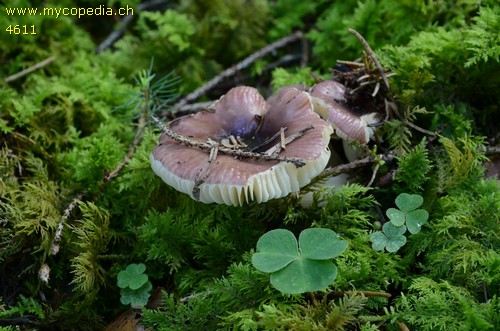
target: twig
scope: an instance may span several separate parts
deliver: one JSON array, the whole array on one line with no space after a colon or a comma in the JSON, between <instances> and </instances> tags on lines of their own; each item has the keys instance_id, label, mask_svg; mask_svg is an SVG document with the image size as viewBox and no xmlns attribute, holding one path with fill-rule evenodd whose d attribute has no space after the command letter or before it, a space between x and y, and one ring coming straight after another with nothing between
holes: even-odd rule
<instances>
[{"instance_id":1,"label":"twig","mask_svg":"<svg viewBox=\"0 0 500 331\"><path fill-rule=\"evenodd\" d=\"M220 153L236 157L259 160L264 160L286 162L293 163L297 167L301 167L305 165L305 161L303 159L294 157L284 157L246 151L219 146L217 151ZM210 151L214 147L214 142L206 141L208 142L203 142L192 140L185 136L178 134L163 124L155 116L151 116L152 119L159 128L170 138L186 146L206 151Z\"/></svg>"},{"instance_id":2,"label":"twig","mask_svg":"<svg viewBox=\"0 0 500 331\"><path fill-rule=\"evenodd\" d=\"M198 112L199 111L204 109L208 109L211 106L216 102L216 100L212 100L212 101L201 102L189 104L186 104L181 107L174 109L170 110L176 113L176 117L178 117L189 114Z\"/></svg>"},{"instance_id":3,"label":"twig","mask_svg":"<svg viewBox=\"0 0 500 331\"><path fill-rule=\"evenodd\" d=\"M376 163L374 168L372 174L371 178L369 182L366 186L370 188L373 183L376 177L377 172L380 167L380 163Z\"/></svg>"},{"instance_id":4,"label":"twig","mask_svg":"<svg viewBox=\"0 0 500 331\"><path fill-rule=\"evenodd\" d=\"M21 140L32 145L31 148L34 149L38 149L40 153L42 153L44 157L48 160L51 160L52 157L51 156L41 145L33 140L33 139L26 136L20 133L16 132L12 132L11 134L20 140Z\"/></svg>"},{"instance_id":5,"label":"twig","mask_svg":"<svg viewBox=\"0 0 500 331\"><path fill-rule=\"evenodd\" d=\"M398 320L397 324L401 331L410 331L410 330L403 322L399 322Z\"/></svg>"},{"instance_id":6,"label":"twig","mask_svg":"<svg viewBox=\"0 0 500 331\"><path fill-rule=\"evenodd\" d=\"M365 166L370 165L380 160L387 162L391 161L395 158L395 154L391 153L387 154L380 154L375 156L371 155L359 160L356 160L346 164L343 164L323 170L314 180L319 180L323 179L327 177L339 175L339 174L352 172L352 171Z\"/></svg>"},{"instance_id":7,"label":"twig","mask_svg":"<svg viewBox=\"0 0 500 331\"><path fill-rule=\"evenodd\" d=\"M481 149L481 152L484 152L486 156L493 156L499 154L500 154L500 146L488 146L484 149Z\"/></svg>"},{"instance_id":8,"label":"twig","mask_svg":"<svg viewBox=\"0 0 500 331\"><path fill-rule=\"evenodd\" d=\"M367 297L382 297L389 298L392 296L391 294L386 292L368 291L338 291L340 292L335 292L331 294L336 297L341 297L345 295L363 295Z\"/></svg>"},{"instance_id":9,"label":"twig","mask_svg":"<svg viewBox=\"0 0 500 331\"><path fill-rule=\"evenodd\" d=\"M433 137L437 136L437 133L435 132L430 131L420 127L407 120L403 119L396 106L394 103L390 102L385 99L386 117L386 121L390 115L390 110L392 110L401 121L406 125L407 125L415 130L427 135Z\"/></svg>"},{"instance_id":10,"label":"twig","mask_svg":"<svg viewBox=\"0 0 500 331\"><path fill-rule=\"evenodd\" d=\"M250 152L253 152L267 145L273 141L281 135L281 130L275 134L261 143L255 146L250 149ZM288 130L287 129L285 126L284 131Z\"/></svg>"},{"instance_id":11,"label":"twig","mask_svg":"<svg viewBox=\"0 0 500 331\"><path fill-rule=\"evenodd\" d=\"M210 151L208 162L208 165L206 169L204 174L201 176L199 172L195 178L195 183L192 191L193 197L197 200L201 199L200 198L200 185L204 183L210 173L212 169L218 154L219 144L215 143Z\"/></svg>"},{"instance_id":12,"label":"twig","mask_svg":"<svg viewBox=\"0 0 500 331\"><path fill-rule=\"evenodd\" d=\"M431 136L435 136L437 135L436 133L422 128L416 125L409 121L404 121L405 124L414 129L424 134Z\"/></svg>"},{"instance_id":13,"label":"twig","mask_svg":"<svg viewBox=\"0 0 500 331\"><path fill-rule=\"evenodd\" d=\"M258 59L263 57L279 48L283 47L302 38L303 34L300 30L292 34L274 42L254 53L235 65L225 70L218 75L207 82L199 88L194 91L183 98L174 105L173 108L180 108L191 101L196 99L211 89L224 79L234 75L239 71L249 66Z\"/></svg>"},{"instance_id":14,"label":"twig","mask_svg":"<svg viewBox=\"0 0 500 331\"><path fill-rule=\"evenodd\" d=\"M272 155L276 155L283 149L285 149L284 146L289 144L295 140L301 137L308 131L314 128L314 125L310 125L305 128L285 138L284 140L280 140L277 144L266 151L265 150L264 154ZM284 128L283 128L277 133L281 136L282 133L284 133Z\"/></svg>"},{"instance_id":15,"label":"twig","mask_svg":"<svg viewBox=\"0 0 500 331\"><path fill-rule=\"evenodd\" d=\"M382 78L387 89L388 90L390 90L390 86L384 70L377 58L375 54L367 42L361 34L360 34L355 30L351 28L349 28L349 32L355 35L356 37L361 43L379 71Z\"/></svg>"},{"instance_id":16,"label":"twig","mask_svg":"<svg viewBox=\"0 0 500 331\"><path fill-rule=\"evenodd\" d=\"M136 148L139 144L141 142L146 124L145 116L146 112L144 111L139 120L137 132L132 143L130 144L128 152L116 168L107 174L106 175L103 180L103 183L107 183L117 176L122 169L130 160L133 156L135 152Z\"/></svg>"},{"instance_id":17,"label":"twig","mask_svg":"<svg viewBox=\"0 0 500 331\"><path fill-rule=\"evenodd\" d=\"M96 50L97 55L110 47L118 40L122 37L124 32L128 26L134 19L134 15L126 15L121 21L117 29L112 32L108 36L105 40L100 43ZM164 4L168 2L167 0L150 0L152 1L145 2L138 5L136 9L139 10L147 10L153 7Z\"/></svg>"},{"instance_id":18,"label":"twig","mask_svg":"<svg viewBox=\"0 0 500 331\"><path fill-rule=\"evenodd\" d=\"M301 58L301 67L306 67L309 61L309 47L308 40L305 38L301 38L302 53Z\"/></svg>"},{"instance_id":19,"label":"twig","mask_svg":"<svg viewBox=\"0 0 500 331\"><path fill-rule=\"evenodd\" d=\"M6 82L9 83L18 79L35 71L49 64L55 60L55 57L51 56L36 64L21 71L6 78L5 79Z\"/></svg>"},{"instance_id":20,"label":"twig","mask_svg":"<svg viewBox=\"0 0 500 331\"><path fill-rule=\"evenodd\" d=\"M55 255L59 252L60 248L60 242L62 238L62 234L65 224L72 212L76 207L78 203L82 200L83 194L78 194L72 201L64 211L61 219L57 226L51 248L51 255Z\"/></svg>"}]
</instances>

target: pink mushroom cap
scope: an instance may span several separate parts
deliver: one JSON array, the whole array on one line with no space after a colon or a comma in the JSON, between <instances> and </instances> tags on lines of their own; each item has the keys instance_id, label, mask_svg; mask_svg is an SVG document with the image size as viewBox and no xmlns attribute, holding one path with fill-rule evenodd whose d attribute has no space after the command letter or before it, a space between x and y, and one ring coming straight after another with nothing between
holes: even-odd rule
<instances>
[{"instance_id":1,"label":"pink mushroom cap","mask_svg":"<svg viewBox=\"0 0 500 331\"><path fill-rule=\"evenodd\" d=\"M335 81L323 81L314 86L310 92L315 111L323 118L330 122L333 126L337 135L344 139L357 141L362 144L366 144L373 135L374 130L370 125L380 121L378 113L367 109L360 109L354 110L347 106L345 95L345 86Z\"/></svg>"},{"instance_id":2,"label":"pink mushroom cap","mask_svg":"<svg viewBox=\"0 0 500 331\"><path fill-rule=\"evenodd\" d=\"M237 137L251 148L264 142L286 126L286 136L296 133L311 124L314 128L286 146L279 156L302 158L306 164L298 169L293 163L274 160L257 160L237 157L219 153L205 180L199 187L200 192L199 201L206 203L217 203L237 206L255 200L260 203L271 199L283 197L307 184L326 167L330 154L328 144L332 131L331 126L314 112L308 94L293 88L284 88L266 101L257 90L251 87L241 86L232 89L211 107L214 111L204 111L174 120L169 127L176 133L204 143L210 140L218 142L230 136ZM152 168L157 175L177 190L188 194L193 198L193 190L196 178L208 165L208 152L190 147L175 141L163 133L158 144L153 150L150 157ZM280 142L279 138L254 152L262 152Z\"/></svg>"}]
</instances>

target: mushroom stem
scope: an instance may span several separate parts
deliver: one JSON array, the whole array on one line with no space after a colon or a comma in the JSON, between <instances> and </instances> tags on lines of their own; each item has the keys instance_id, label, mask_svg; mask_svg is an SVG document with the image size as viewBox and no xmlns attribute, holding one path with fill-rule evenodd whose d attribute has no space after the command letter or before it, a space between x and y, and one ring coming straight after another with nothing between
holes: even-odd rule
<instances>
[{"instance_id":1,"label":"mushroom stem","mask_svg":"<svg viewBox=\"0 0 500 331\"><path fill-rule=\"evenodd\" d=\"M218 148L218 152L236 157L258 160L264 160L286 162L293 163L297 167L301 167L305 165L305 161L301 158L291 157L285 157L245 151L238 149L236 149L220 146ZM214 145L213 141L202 142L189 139L188 137L178 134L159 121L159 119L152 115L151 118L162 131L166 135L170 138L184 145L194 148L206 151L211 151Z\"/></svg>"}]
</instances>

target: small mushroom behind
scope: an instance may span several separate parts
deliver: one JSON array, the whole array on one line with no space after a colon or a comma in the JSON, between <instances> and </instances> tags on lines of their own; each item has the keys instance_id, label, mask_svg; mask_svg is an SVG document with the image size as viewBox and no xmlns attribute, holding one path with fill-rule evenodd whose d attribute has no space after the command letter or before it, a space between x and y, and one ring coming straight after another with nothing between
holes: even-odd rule
<instances>
[{"instance_id":1,"label":"small mushroom behind","mask_svg":"<svg viewBox=\"0 0 500 331\"><path fill-rule=\"evenodd\" d=\"M290 137L310 125L314 128L306 132L300 137L279 149L277 155L282 158L301 158L305 164L301 167L286 161L236 157L228 154L219 153L211 166L208 165L209 151L199 150L176 141L163 132L159 143L153 150L150 157L153 171L176 190L186 193L204 203L217 203L238 206L254 200L260 203L276 198L284 197L306 185L326 167L330 156L328 145L333 129L314 112L308 94L293 88L284 88L266 102L256 89L249 87L238 87L232 89L211 107L214 112L201 112L194 115L180 118L170 124L170 129L178 134L200 143L212 142L217 145L228 140L241 142L234 148L259 155L264 153L270 148L283 143L276 134L286 128L285 137ZM200 174L205 174L201 184L194 184L200 178ZM192 195L194 189L199 189L199 196Z\"/></svg>"},{"instance_id":2,"label":"small mushroom behind","mask_svg":"<svg viewBox=\"0 0 500 331\"><path fill-rule=\"evenodd\" d=\"M374 129L373 125L380 122L381 118L381 114L374 110L361 107L351 107L347 102L345 97L346 89L344 85L334 81L323 81L314 86L310 92L311 98L314 105L314 110L323 118L332 124L335 131L336 135L343 139L344 151L349 161L353 161L359 157L359 150L357 151L353 141L357 142L362 145L367 144L374 135Z\"/></svg>"}]
</instances>

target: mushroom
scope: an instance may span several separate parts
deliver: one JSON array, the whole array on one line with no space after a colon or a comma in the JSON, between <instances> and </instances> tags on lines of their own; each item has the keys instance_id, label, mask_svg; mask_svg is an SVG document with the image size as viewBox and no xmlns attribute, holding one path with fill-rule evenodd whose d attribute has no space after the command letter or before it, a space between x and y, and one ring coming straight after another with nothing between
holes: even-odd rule
<instances>
[{"instance_id":1,"label":"mushroom","mask_svg":"<svg viewBox=\"0 0 500 331\"><path fill-rule=\"evenodd\" d=\"M205 203L217 203L238 206L250 201L264 202L271 199L283 197L307 184L325 168L330 156L328 145L333 130L330 125L315 113L308 94L293 88L284 88L266 101L255 88L242 86L232 89L206 111L180 118L170 123L169 128L176 134L188 139L192 143L184 144L174 139L164 132L150 156L152 168L157 175L177 190L188 194L193 198ZM211 152L192 148L198 146L208 146L212 146ZM299 164L289 160L304 160Z\"/></svg>"},{"instance_id":2,"label":"mushroom","mask_svg":"<svg viewBox=\"0 0 500 331\"><path fill-rule=\"evenodd\" d=\"M312 88L310 92L314 106L314 110L323 118L330 122L334 126L335 132L340 138L357 141L362 144L368 143L374 132L372 125L380 121L380 116L378 112L372 110L359 107L348 107L346 98L345 97L346 87L339 82L327 80L319 83Z\"/></svg>"},{"instance_id":3,"label":"mushroom","mask_svg":"<svg viewBox=\"0 0 500 331\"><path fill-rule=\"evenodd\" d=\"M348 103L345 97L346 87L340 83L335 81L323 81L314 86L310 92L311 98L314 105L314 109L321 117L330 122L335 130L336 135L342 139L345 155L349 161L353 161L359 158L362 151L359 145L352 142L357 142L362 145L367 144L374 135L374 129L373 125L380 122L382 116L379 112L368 107L351 107Z\"/></svg>"}]
</instances>

